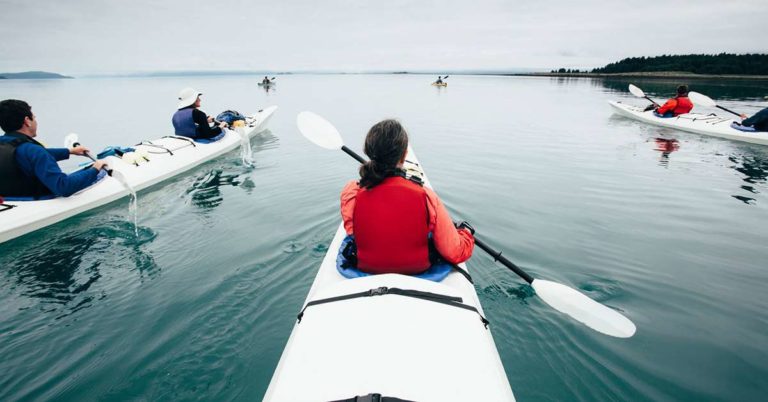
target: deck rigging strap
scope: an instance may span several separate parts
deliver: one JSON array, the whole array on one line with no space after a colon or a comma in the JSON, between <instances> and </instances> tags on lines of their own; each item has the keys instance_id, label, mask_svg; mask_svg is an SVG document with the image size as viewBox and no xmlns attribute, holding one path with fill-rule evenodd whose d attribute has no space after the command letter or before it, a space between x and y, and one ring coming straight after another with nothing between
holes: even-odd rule
<instances>
[{"instance_id":1,"label":"deck rigging strap","mask_svg":"<svg viewBox=\"0 0 768 402\"><path fill-rule=\"evenodd\" d=\"M490 323L487 319L480 314L476 307L462 303L463 299L460 297L443 295L429 292L407 289L380 287L365 291L351 294L310 301L305 306L297 316L298 323L300 323L307 308L311 306L352 299L364 297L380 296L385 295L398 295L408 297L439 303L468 310L477 313L486 329Z\"/></svg>"},{"instance_id":2,"label":"deck rigging strap","mask_svg":"<svg viewBox=\"0 0 768 402\"><path fill-rule=\"evenodd\" d=\"M1 212L12 209L13 208L17 206L15 205L5 204L5 203L0 202L0 212Z\"/></svg>"},{"instance_id":3,"label":"deck rigging strap","mask_svg":"<svg viewBox=\"0 0 768 402\"><path fill-rule=\"evenodd\" d=\"M164 138L168 138L182 140L186 141L194 147L198 146L193 142L195 141L190 138L181 136L169 135L167 136L162 137Z\"/></svg>"}]
</instances>

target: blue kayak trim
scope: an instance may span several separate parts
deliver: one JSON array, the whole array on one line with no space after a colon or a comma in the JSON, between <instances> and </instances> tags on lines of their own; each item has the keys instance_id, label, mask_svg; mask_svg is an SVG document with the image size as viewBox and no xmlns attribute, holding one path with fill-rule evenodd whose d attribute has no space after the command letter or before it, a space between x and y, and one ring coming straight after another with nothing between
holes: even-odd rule
<instances>
[{"instance_id":1,"label":"blue kayak trim","mask_svg":"<svg viewBox=\"0 0 768 402\"><path fill-rule=\"evenodd\" d=\"M342 252L349 243L354 240L353 236L347 235L342 242L337 254L336 263L337 271L345 278L350 279L371 276L372 274L361 271L355 267L349 266L350 264ZM453 269L452 264L442 261L433 265L424 272L416 275L409 275L418 278L428 280L435 282L440 282L448 276Z\"/></svg>"}]
</instances>

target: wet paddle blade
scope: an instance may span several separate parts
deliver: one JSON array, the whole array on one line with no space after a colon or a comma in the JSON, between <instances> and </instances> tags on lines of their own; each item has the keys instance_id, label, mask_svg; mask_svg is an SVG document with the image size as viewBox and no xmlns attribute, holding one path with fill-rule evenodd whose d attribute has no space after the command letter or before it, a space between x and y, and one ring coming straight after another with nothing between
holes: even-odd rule
<instances>
[{"instance_id":1,"label":"wet paddle blade","mask_svg":"<svg viewBox=\"0 0 768 402\"><path fill-rule=\"evenodd\" d=\"M299 129L303 136L315 144L326 149L337 150L341 149L344 145L342 138L336 128L329 122L320 116L312 112L305 111L298 114L297 119L297 124Z\"/></svg>"},{"instance_id":2,"label":"wet paddle blade","mask_svg":"<svg viewBox=\"0 0 768 402\"><path fill-rule=\"evenodd\" d=\"M644 92L639 88L636 86L632 84L629 84L629 90L634 96L638 97L643 98L646 96Z\"/></svg>"},{"instance_id":3,"label":"wet paddle blade","mask_svg":"<svg viewBox=\"0 0 768 402\"><path fill-rule=\"evenodd\" d=\"M709 97L700 93L694 91L690 91L688 95L690 99L694 104L699 105L710 107L716 107L717 105L715 101Z\"/></svg>"},{"instance_id":4,"label":"wet paddle blade","mask_svg":"<svg viewBox=\"0 0 768 402\"><path fill-rule=\"evenodd\" d=\"M64 137L64 143L66 148L70 148L74 147L74 144L79 142L79 138L78 134L74 133L71 133Z\"/></svg>"},{"instance_id":5,"label":"wet paddle blade","mask_svg":"<svg viewBox=\"0 0 768 402\"><path fill-rule=\"evenodd\" d=\"M539 279L535 279L531 284L538 296L553 308L570 316L576 320L601 333L611 336L622 338L628 338L634 335L636 331L635 324L619 312L595 301L577 290L558 283Z\"/></svg>"}]
</instances>

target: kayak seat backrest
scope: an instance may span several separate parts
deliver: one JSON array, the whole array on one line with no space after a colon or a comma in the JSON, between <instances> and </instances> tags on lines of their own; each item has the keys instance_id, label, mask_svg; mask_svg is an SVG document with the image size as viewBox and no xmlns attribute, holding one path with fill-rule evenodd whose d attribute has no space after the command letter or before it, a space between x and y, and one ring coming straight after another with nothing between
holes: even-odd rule
<instances>
[{"instance_id":1,"label":"kayak seat backrest","mask_svg":"<svg viewBox=\"0 0 768 402\"><path fill-rule=\"evenodd\" d=\"M336 263L337 271L346 278L351 279L368 276L372 274L361 271L353 266L344 254L343 251L350 242L354 241L354 237L347 235L342 242L337 255ZM436 282L440 282L448 276L453 269L452 265L446 262L440 262L429 267L425 272L411 276Z\"/></svg>"},{"instance_id":2,"label":"kayak seat backrest","mask_svg":"<svg viewBox=\"0 0 768 402\"><path fill-rule=\"evenodd\" d=\"M214 137L206 139L194 139L195 142L203 144L207 144L218 141L219 140L223 138L226 134L226 132L222 132L222 133Z\"/></svg>"},{"instance_id":3,"label":"kayak seat backrest","mask_svg":"<svg viewBox=\"0 0 768 402\"><path fill-rule=\"evenodd\" d=\"M731 127L737 130L745 132L757 132L757 131L754 127L746 126L736 123L738 122L733 122L732 124L731 122Z\"/></svg>"}]
</instances>

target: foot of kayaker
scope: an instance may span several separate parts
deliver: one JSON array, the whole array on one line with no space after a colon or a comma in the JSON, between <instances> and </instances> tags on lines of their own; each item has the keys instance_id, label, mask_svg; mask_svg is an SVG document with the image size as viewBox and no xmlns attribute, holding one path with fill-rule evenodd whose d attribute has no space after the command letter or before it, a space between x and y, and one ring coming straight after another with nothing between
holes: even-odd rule
<instances>
[{"instance_id":1,"label":"foot of kayaker","mask_svg":"<svg viewBox=\"0 0 768 402\"><path fill-rule=\"evenodd\" d=\"M469 229L455 227L447 210L437 195L430 188L424 187L420 177L411 178L403 168L408 147L408 134L397 120L384 120L372 126L366 137L364 149L370 160L359 168L360 180L348 182L341 194L341 213L347 235L355 237L357 269L372 274L395 273L414 275L426 271L440 258L452 264L457 264L470 259L474 245L474 239Z\"/></svg>"},{"instance_id":2,"label":"foot of kayaker","mask_svg":"<svg viewBox=\"0 0 768 402\"><path fill-rule=\"evenodd\" d=\"M676 96L666 101L662 106L655 108L654 113L660 117L674 117L688 113L692 110L693 104L688 97L688 89L687 85L681 85L677 87ZM652 110L651 106L645 110Z\"/></svg>"},{"instance_id":3,"label":"foot of kayaker","mask_svg":"<svg viewBox=\"0 0 768 402\"><path fill-rule=\"evenodd\" d=\"M754 128L757 131L764 132L768 132L768 108L765 108L754 115L748 118L745 114L741 114L740 116L742 120L741 125Z\"/></svg>"},{"instance_id":4,"label":"foot of kayaker","mask_svg":"<svg viewBox=\"0 0 768 402\"><path fill-rule=\"evenodd\" d=\"M103 160L95 160L91 167L68 175L62 172L56 161L68 159L70 155L86 155L89 151L86 147L79 146L68 148L46 148L34 139L37 135L38 122L29 104L21 100L10 99L0 102L0 126L5 133L0 139L0 195L17 200L62 197L67 197L91 185L105 175L101 168L106 166Z\"/></svg>"},{"instance_id":5,"label":"foot of kayaker","mask_svg":"<svg viewBox=\"0 0 768 402\"><path fill-rule=\"evenodd\" d=\"M173 114L172 121L176 135L196 139L202 139L207 140L219 136L228 125L226 122L217 122L213 127L209 124L215 123L214 117L206 115L203 111L199 110L201 103L200 96L203 94L192 88L185 88L180 91L179 96L178 110Z\"/></svg>"}]
</instances>

